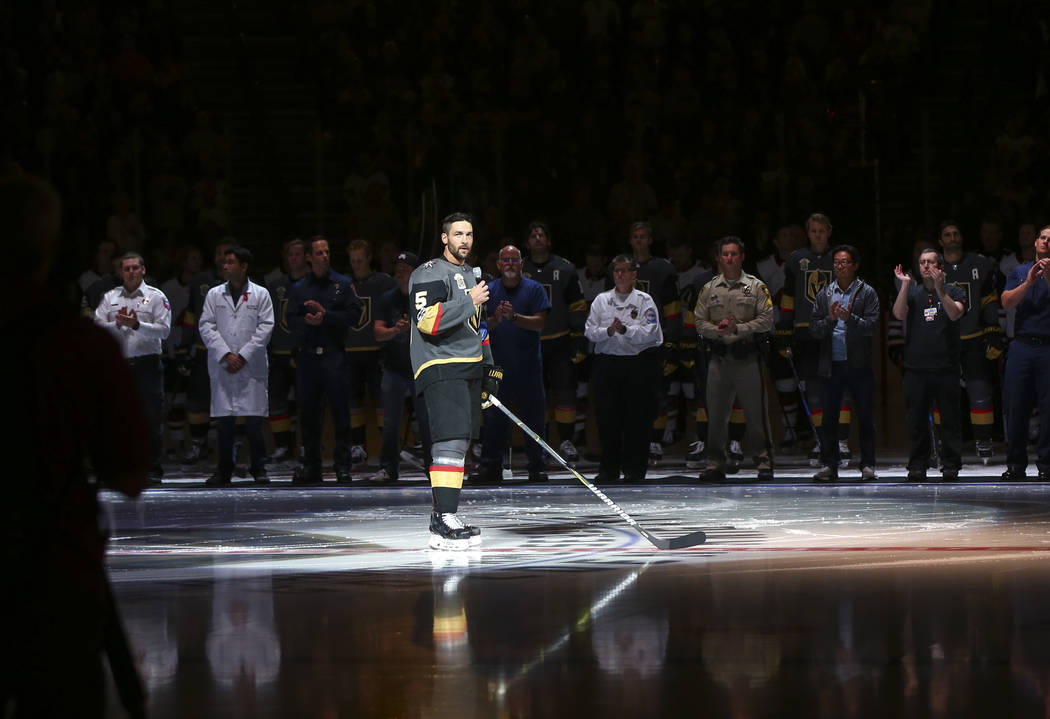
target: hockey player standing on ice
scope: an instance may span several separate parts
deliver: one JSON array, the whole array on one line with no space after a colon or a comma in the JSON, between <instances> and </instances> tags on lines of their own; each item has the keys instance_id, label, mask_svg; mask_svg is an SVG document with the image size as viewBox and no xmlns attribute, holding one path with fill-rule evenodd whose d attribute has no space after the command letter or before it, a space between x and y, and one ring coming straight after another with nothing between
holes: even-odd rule
<instances>
[{"instance_id":1,"label":"hockey player standing on ice","mask_svg":"<svg viewBox=\"0 0 1050 719\"><path fill-rule=\"evenodd\" d=\"M433 502L429 546L435 549L461 550L480 543L480 529L463 524L456 515L463 480L465 456L470 440L479 437L482 395L496 392L503 370L494 366L483 316L489 293L487 284L475 280L474 269L465 262L475 242L472 218L467 213L454 213L443 218L441 240L445 247L442 255L423 264L411 274L409 292L415 313L410 340L410 353L416 393L422 394L426 405L431 435L433 460L430 469Z\"/></svg>"},{"instance_id":2,"label":"hockey player standing on ice","mask_svg":"<svg viewBox=\"0 0 1050 719\"><path fill-rule=\"evenodd\" d=\"M963 235L954 221L947 220L941 223L939 241L943 251L945 285L959 287L964 293L966 310L958 325L961 341L960 358L970 409L970 417L978 457L986 461L993 455L994 407L988 361L999 359L1005 348L1005 338L998 322L999 306L997 261L976 253L963 252Z\"/></svg>"}]
</instances>

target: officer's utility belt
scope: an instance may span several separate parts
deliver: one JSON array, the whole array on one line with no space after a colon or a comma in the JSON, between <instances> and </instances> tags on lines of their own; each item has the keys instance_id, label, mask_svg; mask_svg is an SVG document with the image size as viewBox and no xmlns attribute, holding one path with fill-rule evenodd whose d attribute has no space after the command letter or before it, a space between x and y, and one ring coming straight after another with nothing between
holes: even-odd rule
<instances>
[{"instance_id":1,"label":"officer's utility belt","mask_svg":"<svg viewBox=\"0 0 1050 719\"><path fill-rule=\"evenodd\" d=\"M323 345L319 346L302 346L298 348L298 352L308 355L322 355L336 353L345 353L344 347L340 345Z\"/></svg>"},{"instance_id":2,"label":"officer's utility belt","mask_svg":"<svg viewBox=\"0 0 1050 719\"><path fill-rule=\"evenodd\" d=\"M1033 335L1017 335L1014 339L1022 343L1033 346L1050 346L1050 337L1037 336Z\"/></svg>"},{"instance_id":3,"label":"officer's utility belt","mask_svg":"<svg viewBox=\"0 0 1050 719\"><path fill-rule=\"evenodd\" d=\"M756 342L750 340L728 344L720 341L710 340L705 340L705 345L708 351L714 355L720 357L726 357L734 359L746 359L757 356L760 352L760 348Z\"/></svg>"}]
</instances>

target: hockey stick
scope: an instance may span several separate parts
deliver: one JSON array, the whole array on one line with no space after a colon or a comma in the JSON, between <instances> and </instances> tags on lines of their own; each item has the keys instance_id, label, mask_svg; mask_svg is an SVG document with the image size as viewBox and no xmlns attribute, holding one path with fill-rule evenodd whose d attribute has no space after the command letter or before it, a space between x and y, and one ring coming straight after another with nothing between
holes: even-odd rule
<instances>
[{"instance_id":1,"label":"hockey stick","mask_svg":"<svg viewBox=\"0 0 1050 719\"><path fill-rule=\"evenodd\" d=\"M572 467L534 431L507 408L492 394L487 396L486 401L499 409L528 436L537 443L552 457L567 470L571 473L588 489L616 513L629 525L655 547L662 550L687 548L701 544L707 540L704 532L698 531L682 536L669 539L660 539L639 525L635 520Z\"/></svg>"},{"instance_id":2,"label":"hockey stick","mask_svg":"<svg viewBox=\"0 0 1050 719\"><path fill-rule=\"evenodd\" d=\"M800 400L815 440L819 442L820 438L813 421L809 406L806 399L805 384L800 378L793 360L793 353L790 347L788 347L786 356L797 386Z\"/></svg>"}]
</instances>

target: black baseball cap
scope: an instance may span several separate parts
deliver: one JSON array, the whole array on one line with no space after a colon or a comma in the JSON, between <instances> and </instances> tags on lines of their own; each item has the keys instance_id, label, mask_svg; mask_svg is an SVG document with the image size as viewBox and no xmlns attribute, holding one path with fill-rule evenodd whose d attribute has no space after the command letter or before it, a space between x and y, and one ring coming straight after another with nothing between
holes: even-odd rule
<instances>
[{"instance_id":1,"label":"black baseball cap","mask_svg":"<svg viewBox=\"0 0 1050 719\"><path fill-rule=\"evenodd\" d=\"M397 255L396 262L406 264L413 268L419 267L420 261L417 255L408 251L402 251Z\"/></svg>"}]
</instances>

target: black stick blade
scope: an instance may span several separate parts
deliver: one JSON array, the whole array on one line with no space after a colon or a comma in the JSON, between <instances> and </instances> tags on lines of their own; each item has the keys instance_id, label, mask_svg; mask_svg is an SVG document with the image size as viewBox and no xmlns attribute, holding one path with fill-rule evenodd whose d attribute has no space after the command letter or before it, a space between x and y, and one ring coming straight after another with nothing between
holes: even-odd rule
<instances>
[{"instance_id":1,"label":"black stick blade","mask_svg":"<svg viewBox=\"0 0 1050 719\"><path fill-rule=\"evenodd\" d=\"M702 531L698 531L682 536L669 539L664 539L657 537L641 527L636 525L635 528L643 537L660 550L670 550L681 549L699 545L706 542L706 534Z\"/></svg>"},{"instance_id":2,"label":"black stick blade","mask_svg":"<svg viewBox=\"0 0 1050 719\"><path fill-rule=\"evenodd\" d=\"M702 531L698 531L689 534L667 540L668 549L681 549L699 545L706 542L706 534Z\"/></svg>"}]
</instances>

